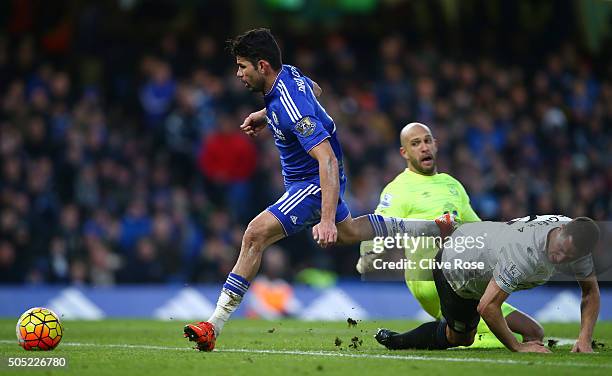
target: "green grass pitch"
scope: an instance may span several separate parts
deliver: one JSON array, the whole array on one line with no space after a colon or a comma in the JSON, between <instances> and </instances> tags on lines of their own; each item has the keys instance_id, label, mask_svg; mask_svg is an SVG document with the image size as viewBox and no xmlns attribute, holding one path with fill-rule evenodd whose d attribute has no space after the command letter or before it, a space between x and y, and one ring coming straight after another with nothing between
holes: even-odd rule
<instances>
[{"instance_id":1,"label":"green grass pitch","mask_svg":"<svg viewBox=\"0 0 612 376\"><path fill-rule=\"evenodd\" d=\"M214 352L202 353L191 349L191 345L182 335L183 321L123 320L108 320L91 322L64 321L65 335L58 348L51 352L26 352L17 345L15 334L16 319L0 319L0 358L5 364L0 365L0 373L20 375L170 375L175 376L198 375L294 375L454 375L523 375L527 372L537 374L574 375L579 373L591 375L612 375L612 322L598 322L594 338L605 345L594 354L571 354L569 345L553 347L553 354L516 354L503 349L459 349L443 351L388 351L378 345L372 337L377 327L387 327L398 330L413 328L417 322L395 321L364 321L351 328L344 322L323 322L232 320L227 324ZM8 357L66 357L69 366L62 369L9 369L6 365ZM578 332L578 324L545 324L547 336L574 339ZM343 342L339 347L336 338Z\"/></svg>"}]
</instances>

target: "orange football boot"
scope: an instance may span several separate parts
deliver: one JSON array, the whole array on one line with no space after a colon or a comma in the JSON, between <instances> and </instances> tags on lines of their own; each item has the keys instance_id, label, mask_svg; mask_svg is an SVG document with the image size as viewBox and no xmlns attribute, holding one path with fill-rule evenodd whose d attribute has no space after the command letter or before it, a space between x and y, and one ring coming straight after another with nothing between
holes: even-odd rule
<instances>
[{"instance_id":1,"label":"orange football boot","mask_svg":"<svg viewBox=\"0 0 612 376\"><path fill-rule=\"evenodd\" d=\"M189 341L196 341L196 348L201 351L209 352L213 350L215 346L216 338L214 328L212 324L208 322L200 322L196 323L189 324L184 327L184 337L189 338Z\"/></svg>"}]
</instances>

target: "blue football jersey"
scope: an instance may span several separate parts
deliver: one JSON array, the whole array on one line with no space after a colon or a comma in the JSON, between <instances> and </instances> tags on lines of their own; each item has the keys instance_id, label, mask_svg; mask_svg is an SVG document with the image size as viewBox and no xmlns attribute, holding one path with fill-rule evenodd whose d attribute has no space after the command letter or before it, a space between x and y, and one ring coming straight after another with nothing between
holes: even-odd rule
<instances>
[{"instance_id":1,"label":"blue football jersey","mask_svg":"<svg viewBox=\"0 0 612 376\"><path fill-rule=\"evenodd\" d=\"M296 67L289 65L283 65L282 69L270 91L264 97L266 108L268 126L274 136L276 145L279 151L283 176L286 183L305 180L314 178L318 179L319 173L318 162L307 153L312 149L328 138L339 164L340 180L344 180L341 147L337 139L335 123L318 101L313 92L311 80L300 72Z\"/></svg>"}]
</instances>

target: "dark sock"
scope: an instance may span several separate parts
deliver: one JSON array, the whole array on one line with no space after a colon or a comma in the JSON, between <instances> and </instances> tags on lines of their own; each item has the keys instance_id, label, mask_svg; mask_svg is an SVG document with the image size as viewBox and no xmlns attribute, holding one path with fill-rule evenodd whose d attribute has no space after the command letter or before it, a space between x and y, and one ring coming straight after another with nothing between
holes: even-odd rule
<instances>
[{"instance_id":1,"label":"dark sock","mask_svg":"<svg viewBox=\"0 0 612 376\"><path fill-rule=\"evenodd\" d=\"M392 349L427 349L431 350L440 349L446 349L453 346L447 340L445 331L446 325L446 321L442 321L438 321L426 323L410 331L404 333L393 335L389 340L387 348Z\"/></svg>"}]
</instances>

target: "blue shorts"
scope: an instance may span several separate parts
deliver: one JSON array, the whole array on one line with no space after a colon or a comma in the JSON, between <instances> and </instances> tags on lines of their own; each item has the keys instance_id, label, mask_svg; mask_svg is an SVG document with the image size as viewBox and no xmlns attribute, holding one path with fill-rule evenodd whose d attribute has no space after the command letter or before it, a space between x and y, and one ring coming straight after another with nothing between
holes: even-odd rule
<instances>
[{"instance_id":1,"label":"blue shorts","mask_svg":"<svg viewBox=\"0 0 612 376\"><path fill-rule=\"evenodd\" d=\"M305 228L317 224L320 220L322 196L318 180L311 180L288 183L286 187L286 191L278 201L268 207L267 210L275 216L281 224L287 236L292 235L299 232ZM335 220L336 223L343 222L350 214L349 208L343 198L346 178L341 181Z\"/></svg>"}]
</instances>

